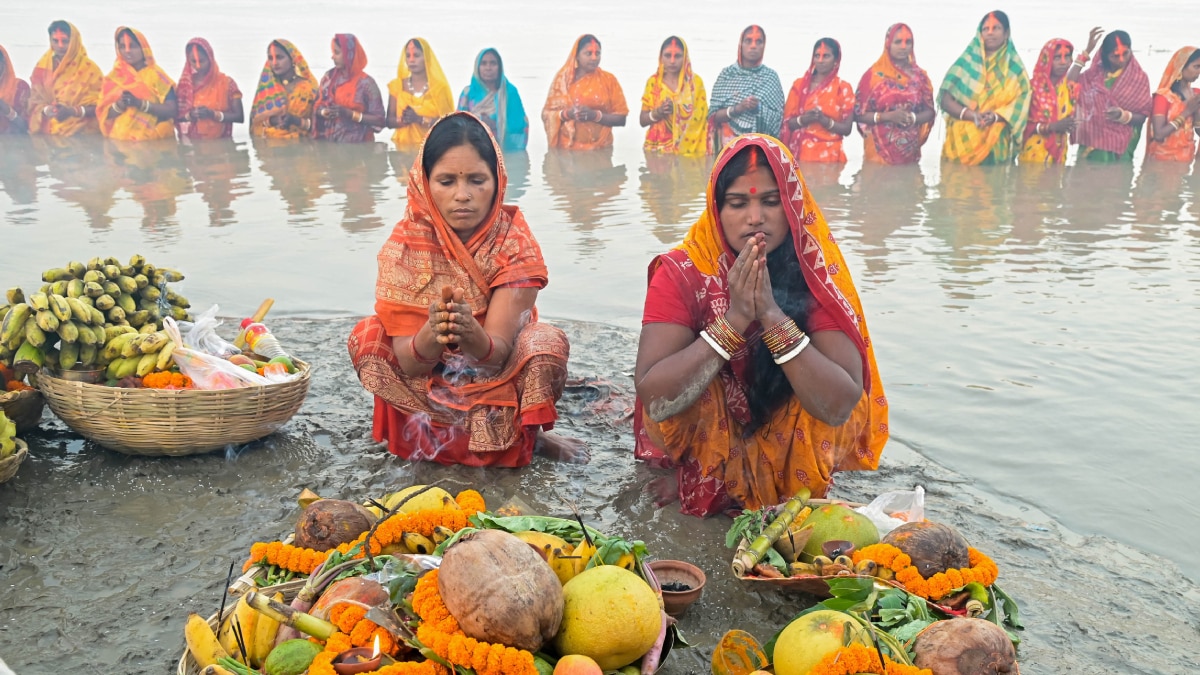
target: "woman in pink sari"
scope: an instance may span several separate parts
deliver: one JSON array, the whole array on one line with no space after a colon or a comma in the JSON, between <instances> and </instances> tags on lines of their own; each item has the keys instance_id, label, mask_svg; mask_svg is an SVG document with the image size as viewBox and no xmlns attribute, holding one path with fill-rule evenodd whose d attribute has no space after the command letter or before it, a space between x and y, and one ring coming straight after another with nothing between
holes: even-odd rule
<instances>
[{"instance_id":1,"label":"woman in pink sari","mask_svg":"<svg viewBox=\"0 0 1200 675\"><path fill-rule=\"evenodd\" d=\"M921 149L928 137L936 114L931 82L926 72L915 61L913 32L906 24L898 23L890 27L886 35L884 52L862 76L856 92L855 117L864 140L864 161L896 165L917 163L921 155Z\"/></svg>"}]
</instances>

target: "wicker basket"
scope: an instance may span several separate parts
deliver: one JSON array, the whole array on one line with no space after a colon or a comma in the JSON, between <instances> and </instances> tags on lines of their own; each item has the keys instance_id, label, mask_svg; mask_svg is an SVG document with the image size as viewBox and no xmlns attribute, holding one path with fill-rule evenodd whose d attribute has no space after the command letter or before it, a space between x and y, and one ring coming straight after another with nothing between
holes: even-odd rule
<instances>
[{"instance_id":1,"label":"wicker basket","mask_svg":"<svg viewBox=\"0 0 1200 675\"><path fill-rule=\"evenodd\" d=\"M15 476L21 463L25 460L28 455L28 448L26 443L17 437L15 440L17 447L16 453L8 457L0 460L0 484L6 482Z\"/></svg>"},{"instance_id":2,"label":"wicker basket","mask_svg":"<svg viewBox=\"0 0 1200 675\"><path fill-rule=\"evenodd\" d=\"M283 593L284 602L290 602L296 596L303 584L303 580L299 584L292 582L257 590L272 597L275 593ZM177 670L177 675L200 675L202 670L186 647L178 663ZM221 617L222 620L232 614L236 606L236 596L226 602L224 613ZM216 633L220 625L216 612L207 619L209 624Z\"/></svg>"},{"instance_id":3,"label":"wicker basket","mask_svg":"<svg viewBox=\"0 0 1200 675\"><path fill-rule=\"evenodd\" d=\"M16 424L18 434L35 429L40 422L45 403L42 393L36 389L0 393L0 408L8 418Z\"/></svg>"},{"instance_id":4,"label":"wicker basket","mask_svg":"<svg viewBox=\"0 0 1200 675\"><path fill-rule=\"evenodd\" d=\"M296 360L302 376L286 383L221 390L126 389L64 380L43 371L38 379L38 385L52 411L75 432L109 449L131 455L158 456L182 456L210 452L227 446L247 443L270 435L286 423L302 405L310 384L311 368L307 363Z\"/></svg>"}]
</instances>

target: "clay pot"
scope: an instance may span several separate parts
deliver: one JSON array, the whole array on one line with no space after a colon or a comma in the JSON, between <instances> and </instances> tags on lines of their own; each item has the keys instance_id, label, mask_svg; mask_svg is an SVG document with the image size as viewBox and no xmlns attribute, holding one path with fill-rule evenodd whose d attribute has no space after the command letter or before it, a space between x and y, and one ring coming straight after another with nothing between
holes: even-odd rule
<instances>
[{"instance_id":1,"label":"clay pot","mask_svg":"<svg viewBox=\"0 0 1200 675\"><path fill-rule=\"evenodd\" d=\"M340 675L354 675L379 669L382 661L382 655L372 656L374 649L362 647L347 650L339 654L332 662L333 669Z\"/></svg>"},{"instance_id":2,"label":"clay pot","mask_svg":"<svg viewBox=\"0 0 1200 675\"><path fill-rule=\"evenodd\" d=\"M662 595L666 612L670 615L677 618L683 615L689 606L701 597L703 587L706 581L706 576L700 568L687 562L675 560L656 560L647 563L663 588ZM687 590L681 591L670 591L665 588L675 582L691 587Z\"/></svg>"}]
</instances>

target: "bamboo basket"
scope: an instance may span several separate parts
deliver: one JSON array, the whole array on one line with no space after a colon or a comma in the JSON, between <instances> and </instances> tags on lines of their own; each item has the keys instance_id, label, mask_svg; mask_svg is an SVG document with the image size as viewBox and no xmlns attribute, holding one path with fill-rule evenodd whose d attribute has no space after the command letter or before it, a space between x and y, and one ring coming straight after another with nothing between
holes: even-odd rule
<instances>
[{"instance_id":1,"label":"bamboo basket","mask_svg":"<svg viewBox=\"0 0 1200 675\"><path fill-rule=\"evenodd\" d=\"M275 593L283 593L285 603L290 602L296 596L303 584L303 579L299 584L291 582L257 590L272 597ZM185 646L177 667L177 675L200 675L202 670ZM219 620L216 612L207 619L209 624L216 633L220 625L220 621L232 614L236 606L236 596L226 602L225 609ZM233 586L229 588L232 592Z\"/></svg>"},{"instance_id":2,"label":"bamboo basket","mask_svg":"<svg viewBox=\"0 0 1200 675\"><path fill-rule=\"evenodd\" d=\"M38 379L38 385L52 411L76 433L111 450L131 455L154 456L183 456L210 452L227 446L247 443L267 436L279 429L300 409L310 385L311 368L306 362L296 360L302 376L286 383L221 390L126 389L64 380L43 371Z\"/></svg>"},{"instance_id":3,"label":"bamboo basket","mask_svg":"<svg viewBox=\"0 0 1200 675\"><path fill-rule=\"evenodd\" d=\"M18 433L23 433L35 429L38 425L42 416L45 400L41 392L36 389L0 393L0 408L9 419L15 423Z\"/></svg>"},{"instance_id":4,"label":"bamboo basket","mask_svg":"<svg viewBox=\"0 0 1200 675\"><path fill-rule=\"evenodd\" d=\"M0 484L6 482L15 476L21 463L28 457L28 445L22 440L16 437L15 441L17 448L16 452L8 457L0 460Z\"/></svg>"}]
</instances>

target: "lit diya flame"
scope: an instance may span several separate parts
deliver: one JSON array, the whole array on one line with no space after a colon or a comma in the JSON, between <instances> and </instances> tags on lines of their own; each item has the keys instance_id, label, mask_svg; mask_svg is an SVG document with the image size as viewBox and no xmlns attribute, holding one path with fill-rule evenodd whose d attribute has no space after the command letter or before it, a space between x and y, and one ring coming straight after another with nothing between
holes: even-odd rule
<instances>
[{"instance_id":1,"label":"lit diya flame","mask_svg":"<svg viewBox=\"0 0 1200 675\"><path fill-rule=\"evenodd\" d=\"M380 642L379 637L377 634L374 639L374 647L371 659L379 658L380 654Z\"/></svg>"}]
</instances>

